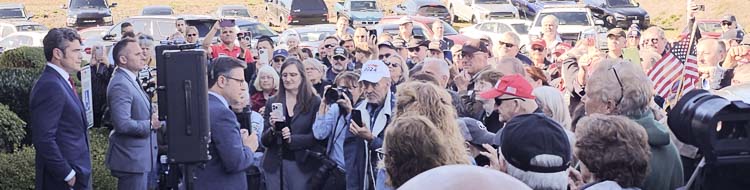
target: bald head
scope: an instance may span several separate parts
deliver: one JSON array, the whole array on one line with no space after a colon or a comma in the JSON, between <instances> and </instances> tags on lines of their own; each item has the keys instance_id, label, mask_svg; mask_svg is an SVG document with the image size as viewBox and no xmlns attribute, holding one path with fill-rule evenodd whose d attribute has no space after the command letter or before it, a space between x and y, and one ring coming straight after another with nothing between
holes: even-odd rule
<instances>
[{"instance_id":1,"label":"bald head","mask_svg":"<svg viewBox=\"0 0 750 190\"><path fill-rule=\"evenodd\" d=\"M514 57L519 53L520 43L520 39L519 35L514 32L506 32L501 35L499 40L497 41L498 45L493 49L497 52L494 53L500 57ZM510 44L514 45L512 47L508 47L505 45ZM505 44L500 44L503 43Z\"/></svg>"},{"instance_id":2,"label":"bald head","mask_svg":"<svg viewBox=\"0 0 750 190\"><path fill-rule=\"evenodd\" d=\"M725 51L720 43L717 39L704 38L699 41L696 49L697 53L698 65L700 67L711 67L719 65L719 63L725 56Z\"/></svg>"},{"instance_id":3,"label":"bald head","mask_svg":"<svg viewBox=\"0 0 750 190\"><path fill-rule=\"evenodd\" d=\"M524 190L531 189L525 184L513 177L504 173L494 170L471 165L447 165L428 170L414 177L401 186L399 189L406 190L428 189L437 190L468 189L507 190Z\"/></svg>"},{"instance_id":4,"label":"bald head","mask_svg":"<svg viewBox=\"0 0 750 190\"><path fill-rule=\"evenodd\" d=\"M447 62L441 59L431 58L426 58L424 61L422 71L426 74L432 75L433 76L439 80L441 87L446 87L449 79L450 73L450 67Z\"/></svg>"},{"instance_id":5,"label":"bald head","mask_svg":"<svg viewBox=\"0 0 750 190\"><path fill-rule=\"evenodd\" d=\"M557 30L559 23L559 21L557 17L553 15L546 15L542 20L542 34L543 32L545 38L551 38L556 36L557 34Z\"/></svg>"}]
</instances>

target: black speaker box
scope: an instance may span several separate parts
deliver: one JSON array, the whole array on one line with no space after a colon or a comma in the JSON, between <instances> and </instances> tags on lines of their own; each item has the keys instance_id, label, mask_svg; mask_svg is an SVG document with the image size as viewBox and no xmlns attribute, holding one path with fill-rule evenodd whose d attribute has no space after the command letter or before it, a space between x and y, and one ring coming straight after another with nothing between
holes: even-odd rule
<instances>
[{"instance_id":1,"label":"black speaker box","mask_svg":"<svg viewBox=\"0 0 750 190\"><path fill-rule=\"evenodd\" d=\"M207 60L204 50L176 50L162 49L162 53L157 55L157 86L159 109L160 115L163 115L166 122L167 140L168 149L167 154L169 163L192 163L209 161L208 144L210 140L209 131L208 98L207 73ZM161 49L157 45L157 52Z\"/></svg>"}]
</instances>

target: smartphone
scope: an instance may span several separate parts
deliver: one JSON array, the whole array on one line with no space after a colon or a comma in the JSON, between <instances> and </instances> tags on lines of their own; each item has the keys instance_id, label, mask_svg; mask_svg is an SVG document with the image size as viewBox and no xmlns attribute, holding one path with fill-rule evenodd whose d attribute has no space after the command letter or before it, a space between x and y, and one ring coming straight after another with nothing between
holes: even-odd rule
<instances>
[{"instance_id":1,"label":"smartphone","mask_svg":"<svg viewBox=\"0 0 750 190\"><path fill-rule=\"evenodd\" d=\"M367 36L373 37L373 36L377 37L377 30L375 29L371 29L369 30L368 31L369 35Z\"/></svg>"},{"instance_id":2,"label":"smartphone","mask_svg":"<svg viewBox=\"0 0 750 190\"><path fill-rule=\"evenodd\" d=\"M353 109L351 115L352 113L352 119L358 126L363 127L364 125L363 123L361 111L359 110Z\"/></svg>"},{"instance_id":3,"label":"smartphone","mask_svg":"<svg viewBox=\"0 0 750 190\"><path fill-rule=\"evenodd\" d=\"M283 104L281 103L272 103L271 108L271 112L283 117L284 115L283 109ZM285 122L277 122L275 125L277 131L280 131L283 126L283 123Z\"/></svg>"},{"instance_id":4,"label":"smartphone","mask_svg":"<svg viewBox=\"0 0 750 190\"><path fill-rule=\"evenodd\" d=\"M220 27L234 27L235 25L235 20L233 19L224 19L222 20L221 20L219 24L220 24Z\"/></svg>"},{"instance_id":5,"label":"smartphone","mask_svg":"<svg viewBox=\"0 0 750 190\"><path fill-rule=\"evenodd\" d=\"M264 49L259 49L259 62L265 64L269 64L269 54L268 50Z\"/></svg>"}]
</instances>

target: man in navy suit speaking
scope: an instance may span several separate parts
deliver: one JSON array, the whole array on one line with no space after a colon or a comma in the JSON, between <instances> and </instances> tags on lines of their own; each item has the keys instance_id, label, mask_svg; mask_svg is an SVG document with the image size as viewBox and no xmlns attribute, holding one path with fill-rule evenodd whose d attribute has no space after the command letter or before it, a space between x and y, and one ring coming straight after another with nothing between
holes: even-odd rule
<instances>
[{"instance_id":1,"label":"man in navy suit speaking","mask_svg":"<svg viewBox=\"0 0 750 190\"><path fill-rule=\"evenodd\" d=\"M32 141L36 151L35 161L36 175L35 188L40 189L91 189L91 163L87 132L87 125L84 108L71 78L71 74L75 74L81 70L81 39L77 32L68 28L54 28L47 33L43 40L44 52L47 63L41 75L33 87L30 96L30 102Z\"/></svg>"}]
</instances>

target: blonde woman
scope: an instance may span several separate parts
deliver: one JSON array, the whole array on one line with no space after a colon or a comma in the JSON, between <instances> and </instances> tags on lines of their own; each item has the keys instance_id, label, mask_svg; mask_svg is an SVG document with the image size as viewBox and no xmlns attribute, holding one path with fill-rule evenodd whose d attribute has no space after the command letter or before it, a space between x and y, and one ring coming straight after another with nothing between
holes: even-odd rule
<instances>
[{"instance_id":1,"label":"blonde woman","mask_svg":"<svg viewBox=\"0 0 750 190\"><path fill-rule=\"evenodd\" d=\"M253 81L253 87L255 88L255 92L250 96L251 102L251 109L254 111L259 112L262 107L266 105L266 101L277 93L280 81L280 78L276 71L269 65L264 65L259 68L257 78Z\"/></svg>"},{"instance_id":2,"label":"blonde woman","mask_svg":"<svg viewBox=\"0 0 750 190\"><path fill-rule=\"evenodd\" d=\"M389 68L391 79L391 92L397 92L396 86L406 81L409 77L409 71L408 67L404 58L398 55L392 55L384 60L384 62Z\"/></svg>"}]
</instances>

